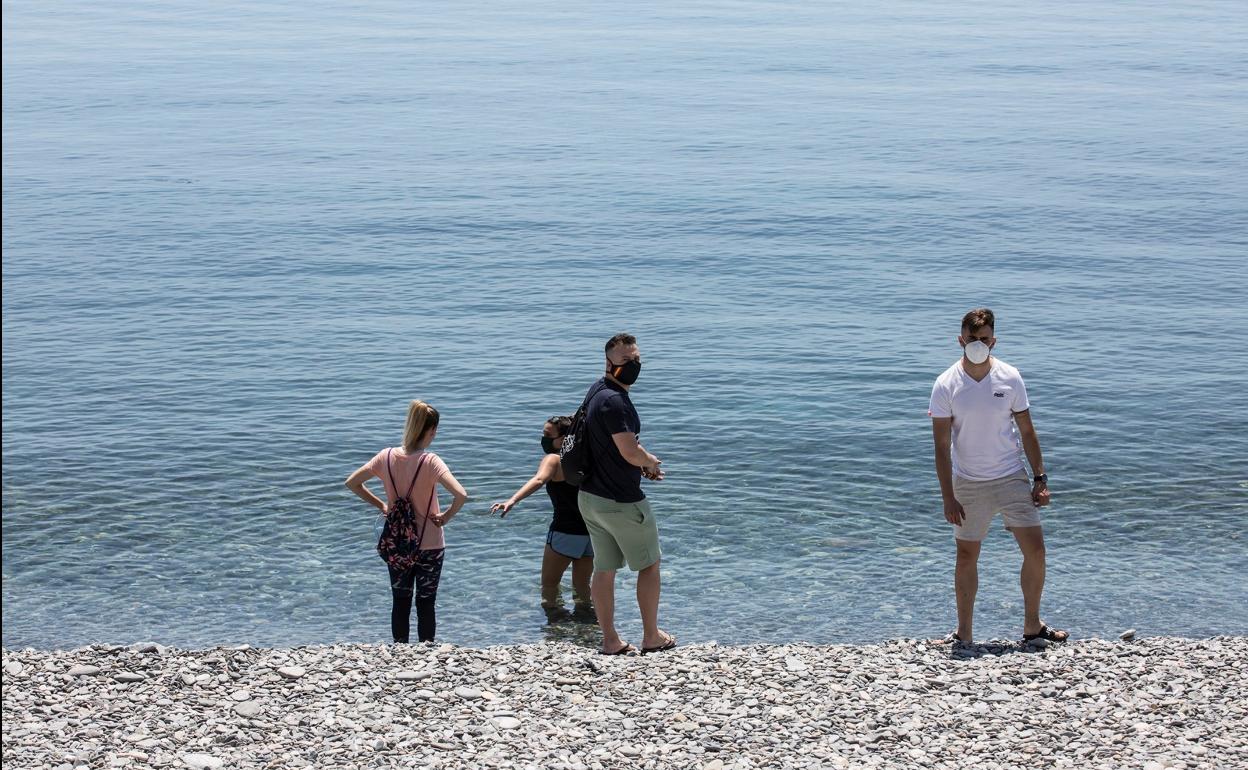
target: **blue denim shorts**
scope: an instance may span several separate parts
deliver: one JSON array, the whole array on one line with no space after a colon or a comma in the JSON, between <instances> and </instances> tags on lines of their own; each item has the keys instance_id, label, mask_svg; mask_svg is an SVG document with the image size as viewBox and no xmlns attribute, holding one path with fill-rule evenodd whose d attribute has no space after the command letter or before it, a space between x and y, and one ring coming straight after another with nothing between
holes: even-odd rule
<instances>
[{"instance_id":1,"label":"blue denim shorts","mask_svg":"<svg viewBox=\"0 0 1248 770\"><path fill-rule=\"evenodd\" d=\"M593 551L589 535L570 534L549 530L546 543L557 553L563 556L574 559L593 556Z\"/></svg>"}]
</instances>

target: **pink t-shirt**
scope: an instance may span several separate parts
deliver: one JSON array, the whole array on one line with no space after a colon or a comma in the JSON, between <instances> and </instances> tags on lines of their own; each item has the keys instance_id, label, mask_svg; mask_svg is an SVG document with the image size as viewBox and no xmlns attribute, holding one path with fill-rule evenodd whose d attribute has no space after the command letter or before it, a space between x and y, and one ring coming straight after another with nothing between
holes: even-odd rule
<instances>
[{"instance_id":1,"label":"pink t-shirt","mask_svg":"<svg viewBox=\"0 0 1248 770\"><path fill-rule=\"evenodd\" d=\"M391 503L407 490L420 464L419 476L411 490L410 499L419 526L424 532L420 550L437 550L445 547L443 529L429 521L426 526L425 516L441 512L436 493L437 482L451 475L449 469L438 455L423 451L408 455L400 446L392 449L383 449L365 465L384 482L387 504ZM387 468L387 455L389 455L389 472ZM427 458L421 465L421 457Z\"/></svg>"}]
</instances>

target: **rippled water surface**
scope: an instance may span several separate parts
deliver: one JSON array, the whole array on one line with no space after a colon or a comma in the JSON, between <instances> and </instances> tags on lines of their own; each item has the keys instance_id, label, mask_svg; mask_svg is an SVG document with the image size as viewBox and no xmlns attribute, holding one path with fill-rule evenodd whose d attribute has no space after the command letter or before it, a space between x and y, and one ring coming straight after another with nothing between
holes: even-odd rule
<instances>
[{"instance_id":1,"label":"rippled water surface","mask_svg":"<svg viewBox=\"0 0 1248 770\"><path fill-rule=\"evenodd\" d=\"M451 527L440 601L441 637L469 645L589 636L574 626L546 627L536 599L549 504L535 496L504 522L485 515L535 470L543 419L573 410L599 370L602 340L621 328L639 335L647 366L634 392L648 446L664 459L668 480L648 488L664 534L663 622L684 640L841 642L943 634L953 626L952 538L941 514L926 408L932 380L955 359L958 318L980 303L998 311L998 354L1026 376L1055 494L1046 522L1050 564L1045 616L1079 633L1248 634L1248 301L1248 149L1248 41L1240 2L630 3L299 3L5 2L3 34L3 644L57 647L145 638L190 647L232 642L272 645L387 639L389 598L367 508L341 486L348 472L400 437L406 400L420 396L443 411L437 449L475 498ZM1017 550L998 524L984 546L977 630L981 636L1015 636L1021 617ZM640 635L627 579L619 601L625 635Z\"/></svg>"}]
</instances>

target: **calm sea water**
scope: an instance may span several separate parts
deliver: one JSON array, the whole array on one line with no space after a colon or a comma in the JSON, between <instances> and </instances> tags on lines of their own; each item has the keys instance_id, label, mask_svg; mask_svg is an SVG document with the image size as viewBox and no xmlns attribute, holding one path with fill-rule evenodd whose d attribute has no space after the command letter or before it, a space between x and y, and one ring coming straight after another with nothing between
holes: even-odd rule
<instances>
[{"instance_id":1,"label":"calm sea water","mask_svg":"<svg viewBox=\"0 0 1248 770\"><path fill-rule=\"evenodd\" d=\"M600 369L602 340L620 329L638 334L647 364L634 393L646 444L666 462L668 480L649 487L665 548L663 622L683 640L843 642L944 634L953 626L952 537L941 515L926 408L932 380L957 357L957 321L972 306L998 311L998 356L1023 370L1052 481L1045 617L1080 634L1248 634L1248 202L1248 27L1241 2L629 3L341 3L5 2L3 7L3 645L51 647L149 639L184 646L386 640L389 598L367 508L341 485L347 474L401 434L406 400L423 397L444 414L436 448L475 498L452 526L440 599L441 638L472 645L593 636L574 626L547 627L538 606L538 570L550 506L538 495L503 522L486 514L536 469L542 420L572 410ZM1017 549L998 524L983 549L978 635L1016 636L1021 618ZM627 579L619 601L625 635L640 637Z\"/></svg>"}]
</instances>

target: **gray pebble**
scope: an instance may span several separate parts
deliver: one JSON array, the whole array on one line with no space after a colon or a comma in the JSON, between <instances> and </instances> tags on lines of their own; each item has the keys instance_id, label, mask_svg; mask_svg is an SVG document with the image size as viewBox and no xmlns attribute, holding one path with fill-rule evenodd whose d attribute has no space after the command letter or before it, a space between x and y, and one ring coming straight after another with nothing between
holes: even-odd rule
<instances>
[{"instance_id":1,"label":"gray pebble","mask_svg":"<svg viewBox=\"0 0 1248 770\"><path fill-rule=\"evenodd\" d=\"M233 710L241 716L251 718L260 714L262 710L260 704L253 700L248 700L234 705Z\"/></svg>"},{"instance_id":2,"label":"gray pebble","mask_svg":"<svg viewBox=\"0 0 1248 770\"><path fill-rule=\"evenodd\" d=\"M101 670L98 666L80 664L72 667L67 672L69 676L79 677L80 676L94 676L99 674Z\"/></svg>"}]
</instances>

